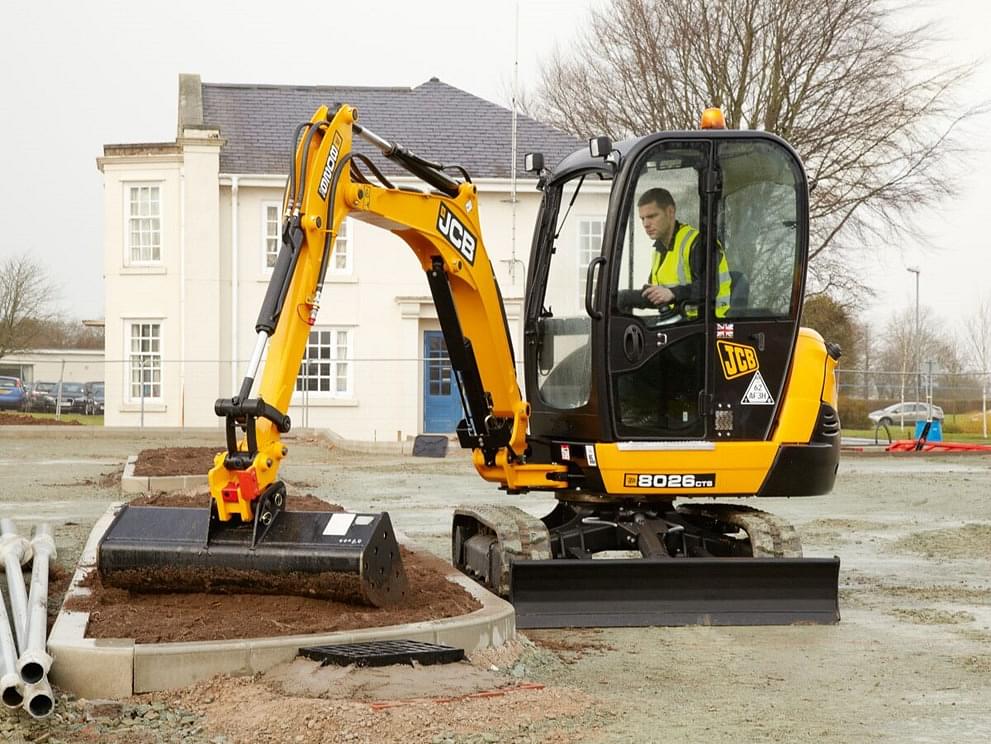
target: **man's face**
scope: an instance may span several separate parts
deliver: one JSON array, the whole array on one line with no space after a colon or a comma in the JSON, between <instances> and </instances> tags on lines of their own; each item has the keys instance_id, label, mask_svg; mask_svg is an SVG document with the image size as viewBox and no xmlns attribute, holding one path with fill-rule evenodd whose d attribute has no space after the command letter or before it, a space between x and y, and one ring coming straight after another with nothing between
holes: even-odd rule
<instances>
[{"instance_id":1,"label":"man's face","mask_svg":"<svg viewBox=\"0 0 991 744\"><path fill-rule=\"evenodd\" d=\"M668 239L674 225L675 217L675 209L671 206L662 207L653 201L638 207L638 214L645 231L649 238L653 241L664 238Z\"/></svg>"}]
</instances>

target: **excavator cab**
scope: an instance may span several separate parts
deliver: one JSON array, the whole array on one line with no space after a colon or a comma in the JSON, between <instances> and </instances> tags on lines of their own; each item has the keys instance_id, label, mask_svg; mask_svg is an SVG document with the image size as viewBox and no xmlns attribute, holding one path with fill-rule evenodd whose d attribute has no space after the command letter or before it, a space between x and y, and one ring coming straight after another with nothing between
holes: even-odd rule
<instances>
[{"instance_id":1,"label":"excavator cab","mask_svg":"<svg viewBox=\"0 0 991 744\"><path fill-rule=\"evenodd\" d=\"M619 143L604 158L576 152L545 178L543 206L531 256L526 312L526 384L530 394L532 436L605 442L638 441L764 441L776 420L797 339L808 249L807 186L801 163L789 146L771 134L725 131L672 134ZM640 224L638 202L663 188L674 199L676 224L698 229L694 250L705 252L696 262L706 275L697 279L699 294L690 299L657 307L642 297L660 248ZM822 493L832 485L830 472L820 477Z\"/></svg>"}]
</instances>

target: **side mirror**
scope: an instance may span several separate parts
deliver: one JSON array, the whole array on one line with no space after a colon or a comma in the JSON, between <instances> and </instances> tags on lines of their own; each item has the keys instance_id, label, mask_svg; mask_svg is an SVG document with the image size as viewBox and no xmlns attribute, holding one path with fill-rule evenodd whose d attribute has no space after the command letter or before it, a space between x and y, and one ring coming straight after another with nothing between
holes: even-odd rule
<instances>
[{"instance_id":1,"label":"side mirror","mask_svg":"<svg viewBox=\"0 0 991 744\"><path fill-rule=\"evenodd\" d=\"M589 151L592 158L605 158L612 152L613 148L612 143L610 138L606 136L602 136L589 139Z\"/></svg>"},{"instance_id":2,"label":"side mirror","mask_svg":"<svg viewBox=\"0 0 991 744\"><path fill-rule=\"evenodd\" d=\"M527 172L538 174L544 169L544 158L542 153L536 152L531 153L526 153L524 157L524 170Z\"/></svg>"}]
</instances>

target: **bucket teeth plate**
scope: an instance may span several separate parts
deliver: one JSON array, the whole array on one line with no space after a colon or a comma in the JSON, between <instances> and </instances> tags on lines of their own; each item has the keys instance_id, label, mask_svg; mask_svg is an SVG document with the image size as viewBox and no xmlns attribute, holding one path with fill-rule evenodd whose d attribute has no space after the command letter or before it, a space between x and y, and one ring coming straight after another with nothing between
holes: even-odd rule
<instances>
[{"instance_id":1,"label":"bucket teeth plate","mask_svg":"<svg viewBox=\"0 0 991 744\"><path fill-rule=\"evenodd\" d=\"M686 625L749 625L832 624L839 621L838 590L839 558L692 558L688 559L616 559L517 561L511 565L511 602L516 610L517 628L681 626Z\"/></svg>"}]
</instances>

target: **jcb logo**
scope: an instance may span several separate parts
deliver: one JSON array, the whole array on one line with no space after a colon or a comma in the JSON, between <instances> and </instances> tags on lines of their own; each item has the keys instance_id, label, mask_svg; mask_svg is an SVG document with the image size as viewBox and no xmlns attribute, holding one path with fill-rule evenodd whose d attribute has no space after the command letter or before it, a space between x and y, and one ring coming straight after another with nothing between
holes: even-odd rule
<instances>
[{"instance_id":1,"label":"jcb logo","mask_svg":"<svg viewBox=\"0 0 991 744\"><path fill-rule=\"evenodd\" d=\"M335 132L333 141L329 151L326 163L322 173L318 187L318 193L322 199L326 199L333 177L333 172L343 143L343 139L340 133Z\"/></svg>"},{"instance_id":2,"label":"jcb logo","mask_svg":"<svg viewBox=\"0 0 991 744\"><path fill-rule=\"evenodd\" d=\"M715 487L715 473L698 474L684 473L655 474L639 473L625 473L624 478L624 486L628 488L652 488L656 489L675 488L694 489Z\"/></svg>"},{"instance_id":3,"label":"jcb logo","mask_svg":"<svg viewBox=\"0 0 991 744\"><path fill-rule=\"evenodd\" d=\"M759 366L756 350L750 346L721 340L716 342L717 349L724 376L727 380L733 379L757 371Z\"/></svg>"},{"instance_id":4,"label":"jcb logo","mask_svg":"<svg viewBox=\"0 0 991 744\"><path fill-rule=\"evenodd\" d=\"M475 255L476 239L454 214L444 204L440 204L437 226L440 232L456 250L458 250L473 266Z\"/></svg>"}]
</instances>

